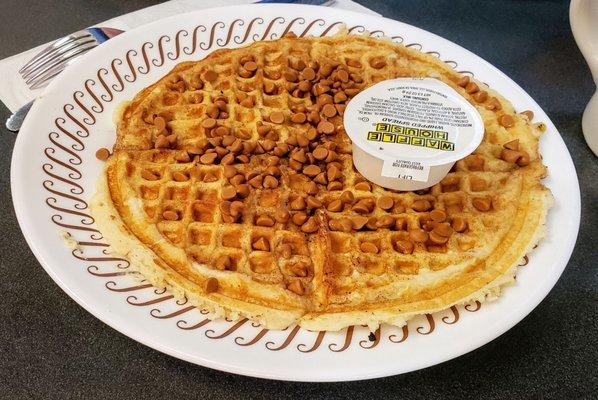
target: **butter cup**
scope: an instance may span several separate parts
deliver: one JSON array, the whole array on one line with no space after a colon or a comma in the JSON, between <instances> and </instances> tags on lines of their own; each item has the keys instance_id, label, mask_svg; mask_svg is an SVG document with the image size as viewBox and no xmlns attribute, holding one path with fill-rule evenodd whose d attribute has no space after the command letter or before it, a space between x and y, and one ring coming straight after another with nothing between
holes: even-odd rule
<instances>
[{"instance_id":1,"label":"butter cup","mask_svg":"<svg viewBox=\"0 0 598 400\"><path fill-rule=\"evenodd\" d=\"M484 125L479 113L464 97L442 81L430 78L400 78L380 82L360 93L349 102L344 117L344 125L348 135L352 139L353 161L356 168L367 180L386 188L405 191L425 189L438 183L446 176L456 161L472 153L483 140Z\"/></svg>"}]
</instances>

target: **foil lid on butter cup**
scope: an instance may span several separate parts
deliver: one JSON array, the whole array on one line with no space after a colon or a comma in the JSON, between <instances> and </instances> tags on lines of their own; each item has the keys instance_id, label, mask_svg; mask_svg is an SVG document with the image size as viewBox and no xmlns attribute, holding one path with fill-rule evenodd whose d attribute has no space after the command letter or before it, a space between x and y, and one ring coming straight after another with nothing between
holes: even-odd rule
<instances>
[{"instance_id":1,"label":"foil lid on butter cup","mask_svg":"<svg viewBox=\"0 0 598 400\"><path fill-rule=\"evenodd\" d=\"M383 187L399 190L418 190L432 186L444 178L456 161L472 153L478 146L483 138L484 124L477 110L461 95L442 81L431 78L399 78L380 82L359 93L349 102L344 115L344 126L353 143L353 161L356 168L365 178Z\"/></svg>"}]
</instances>

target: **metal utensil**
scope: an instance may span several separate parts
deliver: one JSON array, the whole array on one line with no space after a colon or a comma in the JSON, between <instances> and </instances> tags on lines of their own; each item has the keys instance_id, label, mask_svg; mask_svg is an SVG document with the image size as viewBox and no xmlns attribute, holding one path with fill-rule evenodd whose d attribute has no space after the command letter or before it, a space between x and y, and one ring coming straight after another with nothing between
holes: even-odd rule
<instances>
[{"instance_id":1,"label":"metal utensil","mask_svg":"<svg viewBox=\"0 0 598 400\"><path fill-rule=\"evenodd\" d=\"M21 76L29 88L33 90L47 86L49 82L67 67L78 60L81 56L98 45L115 36L123 32L121 30L110 28L98 28L94 27L78 31L55 41L46 47L36 55L19 70ZM24 105L8 118L5 125L11 131L15 132L19 130L24 120L34 101L34 100Z\"/></svg>"}]
</instances>

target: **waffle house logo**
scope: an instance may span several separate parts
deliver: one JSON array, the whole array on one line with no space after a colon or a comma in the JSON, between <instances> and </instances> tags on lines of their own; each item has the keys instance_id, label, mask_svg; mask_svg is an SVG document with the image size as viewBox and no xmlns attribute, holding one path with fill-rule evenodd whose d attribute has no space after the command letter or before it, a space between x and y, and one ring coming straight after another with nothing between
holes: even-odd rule
<instances>
[{"instance_id":1,"label":"waffle house logo","mask_svg":"<svg viewBox=\"0 0 598 400\"><path fill-rule=\"evenodd\" d=\"M366 140L371 141L389 143L395 143L441 150L446 151L454 151L454 143L448 140L448 133L444 131L439 131L428 129L416 128L384 123L377 123L375 127L375 131L368 132Z\"/></svg>"}]
</instances>

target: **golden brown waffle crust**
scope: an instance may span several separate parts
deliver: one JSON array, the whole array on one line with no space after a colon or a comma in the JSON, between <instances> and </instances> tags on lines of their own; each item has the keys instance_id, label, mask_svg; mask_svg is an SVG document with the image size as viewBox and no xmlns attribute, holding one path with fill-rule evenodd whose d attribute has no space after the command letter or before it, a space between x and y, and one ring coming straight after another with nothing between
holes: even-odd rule
<instances>
[{"instance_id":1,"label":"golden brown waffle crust","mask_svg":"<svg viewBox=\"0 0 598 400\"><path fill-rule=\"evenodd\" d=\"M154 286L165 287L178 299L186 298L190 303L201 309L205 309L215 318L226 318L233 320L245 317L258 322L263 326L270 329L283 329L294 323L306 329L314 331L336 331L352 325L366 325L373 331L381 324L385 323L399 327L403 326L412 318L418 315L435 313L454 305L466 304L475 301L483 302L496 300L500 295L503 288L515 282L515 275L523 257L533 249L545 235L547 210L553 205L553 197L545 187L539 186L533 193L535 217L531 223L537 227L531 234L526 246L506 261L498 274L493 279L476 291L463 296L461 290L453 290L443 296L452 299L445 307L430 306L430 302L425 302L371 310L309 314L304 314L301 310L291 311L279 310L250 303L217 294L203 295L186 284L184 278L161 263L155 253L143 245L126 227L112 201L106 172L111 164L109 160L97 182L97 190L90 203L91 209L97 225L113 251L125 257L131 264L132 269L138 271Z\"/></svg>"}]
</instances>

